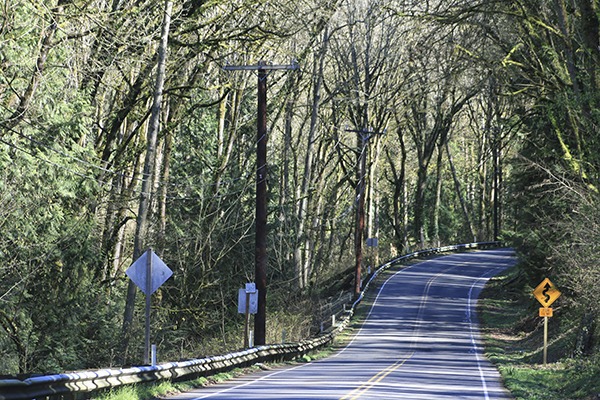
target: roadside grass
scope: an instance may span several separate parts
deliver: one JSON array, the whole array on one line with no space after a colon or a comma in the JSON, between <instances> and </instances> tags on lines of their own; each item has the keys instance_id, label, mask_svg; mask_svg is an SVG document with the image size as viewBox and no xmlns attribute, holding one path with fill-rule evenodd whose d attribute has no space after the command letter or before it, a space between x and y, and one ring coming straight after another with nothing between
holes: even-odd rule
<instances>
[{"instance_id":1,"label":"roadside grass","mask_svg":"<svg viewBox=\"0 0 600 400\"><path fill-rule=\"evenodd\" d=\"M142 400L158 399L162 397L191 390L211 384L223 382L248 373L258 370L258 367L243 368L235 369L229 372L217 374L208 378L202 377L192 380L181 382L162 381L153 383L143 383L131 385L126 385L101 393L96 394L92 399L103 400Z\"/></svg>"},{"instance_id":2,"label":"roadside grass","mask_svg":"<svg viewBox=\"0 0 600 400\"><path fill-rule=\"evenodd\" d=\"M528 285L524 276L516 266L491 279L481 294L478 307L487 358L498 367L506 387L517 400L567 400L584 399L588 400L600 398L600 355L583 358L573 358L571 355L576 335L577 317L567 313L565 308L561 308L559 299L554 306L554 316L548 319L548 362L546 367L542 366L543 356L543 319L538 316L539 305L531 293L533 288Z\"/></svg>"}]
</instances>

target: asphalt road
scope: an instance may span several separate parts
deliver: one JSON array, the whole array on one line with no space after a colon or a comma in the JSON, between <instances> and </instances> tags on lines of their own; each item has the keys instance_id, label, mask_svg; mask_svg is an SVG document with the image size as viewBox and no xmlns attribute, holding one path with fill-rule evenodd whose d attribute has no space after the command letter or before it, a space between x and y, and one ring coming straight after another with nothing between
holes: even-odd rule
<instances>
[{"instance_id":1,"label":"asphalt road","mask_svg":"<svg viewBox=\"0 0 600 400\"><path fill-rule=\"evenodd\" d=\"M329 358L289 368L283 368L242 377L232 381L172 397L177 400L202 399L335 399L339 400L370 399L511 399L510 395L501 385L498 372L483 356L475 311L476 300L486 280L515 263L514 253L510 250L502 249L449 255L418 263L400 270L388 279L382 286L363 326L348 346Z\"/></svg>"}]
</instances>

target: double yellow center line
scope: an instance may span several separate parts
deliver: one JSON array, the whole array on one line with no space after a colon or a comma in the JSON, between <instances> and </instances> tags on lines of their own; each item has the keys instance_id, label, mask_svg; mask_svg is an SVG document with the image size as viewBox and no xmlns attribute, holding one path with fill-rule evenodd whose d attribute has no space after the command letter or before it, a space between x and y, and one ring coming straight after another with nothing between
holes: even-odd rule
<instances>
[{"instance_id":1,"label":"double yellow center line","mask_svg":"<svg viewBox=\"0 0 600 400\"><path fill-rule=\"evenodd\" d=\"M401 367L403 365L414 355L415 351L416 341L413 340L410 347L413 349L409 355L397 361L393 364L379 372L365 383L355 389L351 392L340 399L341 400L354 400L359 399L361 395L368 391L384 379L390 374ZM421 296L419 307L416 318L417 323L413 329L413 337L417 337L420 333L422 318L426 303L427 303L430 289L435 280L454 267L452 266L445 269L429 279Z\"/></svg>"},{"instance_id":2,"label":"double yellow center line","mask_svg":"<svg viewBox=\"0 0 600 400\"><path fill-rule=\"evenodd\" d=\"M348 394L341 398L340 400L354 400L360 398L362 395L384 379L390 374L401 367L407 361L414 355L414 350L406 357L397 361L393 364L382 370L372 377L366 382L361 385Z\"/></svg>"}]
</instances>

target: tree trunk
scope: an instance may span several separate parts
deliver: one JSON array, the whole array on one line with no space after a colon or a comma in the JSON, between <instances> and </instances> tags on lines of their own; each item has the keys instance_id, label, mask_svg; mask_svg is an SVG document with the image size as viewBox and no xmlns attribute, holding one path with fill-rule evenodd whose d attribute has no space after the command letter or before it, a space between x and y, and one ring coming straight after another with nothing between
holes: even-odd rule
<instances>
[{"instance_id":1,"label":"tree trunk","mask_svg":"<svg viewBox=\"0 0 600 400\"><path fill-rule=\"evenodd\" d=\"M157 242L159 246L160 253L159 256L163 257L163 252L166 234L167 220L167 203L168 185L170 173L170 162L172 150L173 135L171 131L168 131L164 139L164 145L162 165L162 172L160 175L162 183L159 187L159 225Z\"/></svg>"},{"instance_id":2,"label":"tree trunk","mask_svg":"<svg viewBox=\"0 0 600 400\"><path fill-rule=\"evenodd\" d=\"M59 8L52 9L52 18L53 22L42 32L41 39L41 46L30 81L24 93L20 96L20 101L15 110L7 120L2 122L2 126L5 131L11 131L24 118L29 108L43 74L45 68L48 55L53 45L53 40L58 28L58 14L61 13ZM4 134L0 131L0 138Z\"/></svg>"},{"instance_id":3,"label":"tree trunk","mask_svg":"<svg viewBox=\"0 0 600 400\"><path fill-rule=\"evenodd\" d=\"M377 169L381 152L382 143L378 136L376 137L374 157L372 157L371 164L369 167L369 186L368 207L367 238L378 238L379 234L379 186L377 176ZM369 254L369 265L376 267L379 262L379 247L375 243L371 243Z\"/></svg>"},{"instance_id":4,"label":"tree trunk","mask_svg":"<svg viewBox=\"0 0 600 400\"><path fill-rule=\"evenodd\" d=\"M453 178L457 195L459 200L465 221L465 225L469 232L470 236L467 240L475 240L473 228L469 214L468 208L463 196L461 187L450 151L449 145L447 141L446 141L445 145L449 163Z\"/></svg>"},{"instance_id":5,"label":"tree trunk","mask_svg":"<svg viewBox=\"0 0 600 400\"><path fill-rule=\"evenodd\" d=\"M310 195L309 194L309 189L311 185L312 175L313 151L318 119L318 113L320 105L321 89L323 80L324 56L327 50L329 30L325 29L323 36L323 41L321 51L315 56L314 63L315 78L313 84L313 94L310 125L307 140L306 151L304 165L304 170L301 187L299 194L299 200L297 216L298 224L296 239L296 247L294 261L299 288L304 289L307 284L308 272L306 268L305 260L303 259L301 247L304 246L306 251L306 247L309 243L306 237L305 227L307 216Z\"/></svg>"},{"instance_id":6,"label":"tree trunk","mask_svg":"<svg viewBox=\"0 0 600 400\"><path fill-rule=\"evenodd\" d=\"M367 146L367 139L362 132L358 134L359 157L357 163L357 180L355 200L357 204L355 226L355 238L354 242L355 246L355 280L354 295L359 296L361 289L361 280L363 256L363 246L365 218L365 213L364 208L365 204L366 184L366 172Z\"/></svg>"},{"instance_id":7,"label":"tree trunk","mask_svg":"<svg viewBox=\"0 0 600 400\"><path fill-rule=\"evenodd\" d=\"M160 121L161 105L165 79L166 59L172 4L172 0L167 0L165 4L165 11L159 48L155 91L148 135L146 153L138 211L134 241L133 261L137 260L143 253L145 242L147 242L147 221L151 194L156 153L156 145ZM135 284L130 280L128 285L122 332L121 357L126 361L131 335L131 325L133 320L136 292Z\"/></svg>"},{"instance_id":8,"label":"tree trunk","mask_svg":"<svg viewBox=\"0 0 600 400\"><path fill-rule=\"evenodd\" d=\"M401 150L400 155L400 170L398 171L395 165L395 159L390 153L389 149L386 149L386 154L392 174L394 188L393 205L393 225L397 246L404 252L409 252L408 235L407 188L405 179L406 161L407 154L402 130L397 120L397 128L396 130Z\"/></svg>"},{"instance_id":9,"label":"tree trunk","mask_svg":"<svg viewBox=\"0 0 600 400\"><path fill-rule=\"evenodd\" d=\"M443 149L440 144L438 147L438 152L436 178L436 193L434 207L433 230L433 239L437 248L441 246L440 234L439 229L440 231L440 213L441 203L442 185L443 179L442 175L443 171L442 165L443 155Z\"/></svg>"},{"instance_id":10,"label":"tree trunk","mask_svg":"<svg viewBox=\"0 0 600 400\"><path fill-rule=\"evenodd\" d=\"M428 174L427 170L428 166L428 163L419 162L417 174L417 180L414 207L413 230L415 239L418 241L420 249L424 248L425 244L424 224L425 204L425 197Z\"/></svg>"}]
</instances>

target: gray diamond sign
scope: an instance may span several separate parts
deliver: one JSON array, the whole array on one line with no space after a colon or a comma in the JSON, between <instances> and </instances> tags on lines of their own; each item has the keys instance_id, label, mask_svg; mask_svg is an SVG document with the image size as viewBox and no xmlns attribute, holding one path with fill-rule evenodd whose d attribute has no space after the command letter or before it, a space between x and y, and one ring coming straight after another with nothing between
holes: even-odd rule
<instances>
[{"instance_id":1,"label":"gray diamond sign","mask_svg":"<svg viewBox=\"0 0 600 400\"><path fill-rule=\"evenodd\" d=\"M146 319L145 328L145 339L144 364L148 364L150 359L150 328L151 306L151 296L173 273L167 265L149 248L126 270L126 274L132 281L135 285L139 287L146 296L145 319Z\"/></svg>"},{"instance_id":2,"label":"gray diamond sign","mask_svg":"<svg viewBox=\"0 0 600 400\"><path fill-rule=\"evenodd\" d=\"M143 253L126 271L127 276L141 289L144 294L149 295L153 293L170 278L173 273L171 269L151 250ZM148 271L150 271L150 277L151 281L152 282L147 282ZM147 285L149 283L150 283L150 289L148 294ZM148 263L150 263L150 267L149 269Z\"/></svg>"}]
</instances>

